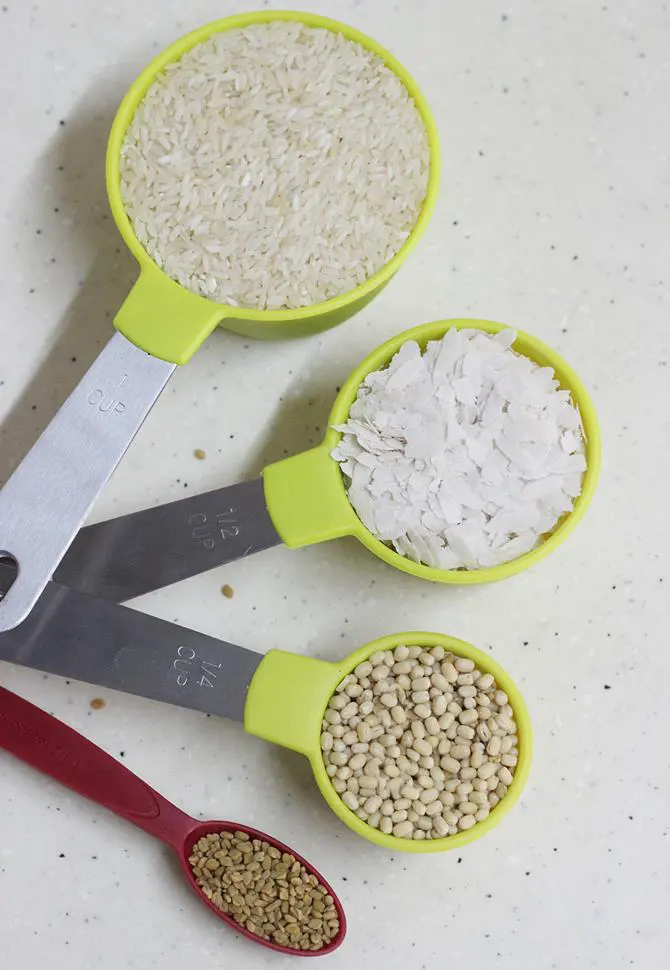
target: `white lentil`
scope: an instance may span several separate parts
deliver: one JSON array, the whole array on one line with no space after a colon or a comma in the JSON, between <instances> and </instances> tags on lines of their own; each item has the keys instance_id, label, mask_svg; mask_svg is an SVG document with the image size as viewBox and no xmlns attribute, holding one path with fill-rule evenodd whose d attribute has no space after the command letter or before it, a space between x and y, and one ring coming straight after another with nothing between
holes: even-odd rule
<instances>
[{"instance_id":1,"label":"white lentil","mask_svg":"<svg viewBox=\"0 0 670 970\"><path fill-rule=\"evenodd\" d=\"M506 794L518 760L515 716L505 692L499 689L492 675L477 669L472 660L445 652L405 646L394 651L379 651L343 679L324 713L320 743L328 777L346 806L370 826L402 838L443 838L460 831L465 831L483 819Z\"/></svg>"}]
</instances>

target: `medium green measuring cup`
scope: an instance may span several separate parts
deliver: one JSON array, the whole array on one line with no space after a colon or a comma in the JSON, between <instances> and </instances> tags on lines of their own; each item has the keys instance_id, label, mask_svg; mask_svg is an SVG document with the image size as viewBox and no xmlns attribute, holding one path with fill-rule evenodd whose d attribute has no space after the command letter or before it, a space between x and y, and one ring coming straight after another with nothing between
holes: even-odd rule
<instances>
[{"instance_id":1,"label":"medium green measuring cup","mask_svg":"<svg viewBox=\"0 0 670 970\"><path fill-rule=\"evenodd\" d=\"M484 583L509 577L538 562L567 538L584 514L595 490L600 469L600 433L595 410L586 389L570 366L554 351L538 339L519 330L512 349L543 366L552 368L561 387L569 391L573 402L579 410L586 447L587 466L581 492L575 502L573 510L562 517L551 532L544 536L539 546L514 560L492 567L468 570L445 570L411 561L375 537L357 516L348 498L341 469L331 455L342 435L333 428L345 423L362 382L368 374L386 366L405 342L415 340L422 348L431 340L441 339L449 328L471 328L494 334L506 328L503 324L482 320L454 319L428 323L404 332L386 342L365 359L341 388L329 417L324 442L316 448L268 466L263 473L265 499L273 524L284 543L290 547L299 547L344 536L353 536L385 562L417 577L443 583L462 584Z\"/></svg>"}]
</instances>

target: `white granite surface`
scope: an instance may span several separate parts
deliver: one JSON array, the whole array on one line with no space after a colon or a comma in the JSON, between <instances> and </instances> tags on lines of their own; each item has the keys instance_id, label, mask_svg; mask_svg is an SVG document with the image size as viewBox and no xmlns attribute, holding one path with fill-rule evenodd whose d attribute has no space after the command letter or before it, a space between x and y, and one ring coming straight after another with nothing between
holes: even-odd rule
<instances>
[{"instance_id":1,"label":"white granite surface","mask_svg":"<svg viewBox=\"0 0 670 970\"><path fill-rule=\"evenodd\" d=\"M451 632L494 652L523 688L534 719L537 757L523 802L495 832L465 850L432 857L390 856L352 835L327 811L301 758L273 749L230 723L104 691L105 709L90 709L98 690L1 665L0 680L86 733L189 812L246 820L297 846L329 876L350 913L348 944L327 961L332 969L419 970L454 965L505 970L661 970L670 950L669 606L670 340L668 287L670 7L660 0L470 0L304 0L300 5L353 23L391 48L415 75L432 105L442 136L445 179L436 214L421 246L394 282L359 317L320 337L288 344L258 344L220 333L173 379L95 509L98 519L251 476L267 461L317 442L337 386L356 362L388 335L433 318L468 315L498 319L535 332L566 355L594 394L604 433L604 473L593 507L572 539L538 568L497 586L454 590L425 584L387 568L351 541L294 552L279 548L144 599L141 608L256 648L283 647L334 659L379 634L417 627ZM135 273L108 214L103 185L103 144L124 89L148 59L183 32L203 22L261 4L172 0L2 0L0 12L0 481L6 477L100 348ZM9 970L141 970L191 967L289 967L290 960L255 948L215 922L188 891L158 842L0 754L0 966ZM235 588L232 600L220 595L223 582Z\"/></svg>"}]
</instances>

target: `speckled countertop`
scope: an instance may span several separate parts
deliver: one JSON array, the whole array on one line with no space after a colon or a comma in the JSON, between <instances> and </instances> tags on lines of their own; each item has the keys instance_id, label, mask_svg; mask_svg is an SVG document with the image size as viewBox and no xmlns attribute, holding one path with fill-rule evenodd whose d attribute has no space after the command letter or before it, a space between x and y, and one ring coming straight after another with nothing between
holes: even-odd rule
<instances>
[{"instance_id":1,"label":"speckled countertop","mask_svg":"<svg viewBox=\"0 0 670 970\"><path fill-rule=\"evenodd\" d=\"M604 433L605 471L593 507L571 541L533 571L490 588L451 589L423 584L384 566L351 541L294 552L277 549L144 599L140 608L265 651L279 646L334 659L381 633L421 627L453 633L493 652L522 686L534 719L537 757L522 803L494 833L463 851L434 857L390 856L358 839L333 818L315 790L306 761L247 736L230 723L0 665L0 680L83 731L190 812L247 820L297 846L333 881L352 917L348 943L327 966L403 970L455 965L506 970L661 968L670 949L667 909L670 890L668 638L670 425L668 291L670 7L660 0L566 0L556 3L432 0L305 0L299 5L350 21L392 49L416 76L437 116L445 157L443 188L434 220L417 252L391 286L356 319L318 338L284 345L258 344L220 333L173 379L95 509L98 519L254 475L264 463L317 441L336 387L371 347L411 324L466 314L497 319L531 330L565 354L594 394ZM108 214L103 185L103 147L113 112L130 80L156 51L193 26L259 4L161 1L3 0L0 11L0 260L0 418L0 481L6 477L100 348L135 273ZM0 887L3 969L30 970L46 961L53 970L290 965L220 927L190 894L161 845L5 756L0 756Z\"/></svg>"}]
</instances>

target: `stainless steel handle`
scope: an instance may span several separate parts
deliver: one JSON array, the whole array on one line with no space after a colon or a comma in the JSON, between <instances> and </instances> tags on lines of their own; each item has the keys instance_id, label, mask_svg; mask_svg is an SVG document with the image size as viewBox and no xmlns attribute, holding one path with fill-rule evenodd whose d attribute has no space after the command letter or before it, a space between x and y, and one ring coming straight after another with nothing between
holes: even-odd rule
<instances>
[{"instance_id":1,"label":"stainless steel handle","mask_svg":"<svg viewBox=\"0 0 670 970\"><path fill-rule=\"evenodd\" d=\"M116 602L123 602L281 543L266 507L262 478L182 499L83 528L74 539L54 575L55 582Z\"/></svg>"},{"instance_id":2,"label":"stainless steel handle","mask_svg":"<svg viewBox=\"0 0 670 970\"><path fill-rule=\"evenodd\" d=\"M122 606L101 600L50 582L26 621L16 628L0 634L0 659L34 669L163 702L243 721L247 689L262 658L261 654Z\"/></svg>"},{"instance_id":3,"label":"stainless steel handle","mask_svg":"<svg viewBox=\"0 0 670 970\"><path fill-rule=\"evenodd\" d=\"M0 604L0 631L12 629L28 615L99 494L176 366L146 354L117 333L102 352L0 492L0 554L12 557L18 565L18 576Z\"/></svg>"}]
</instances>

